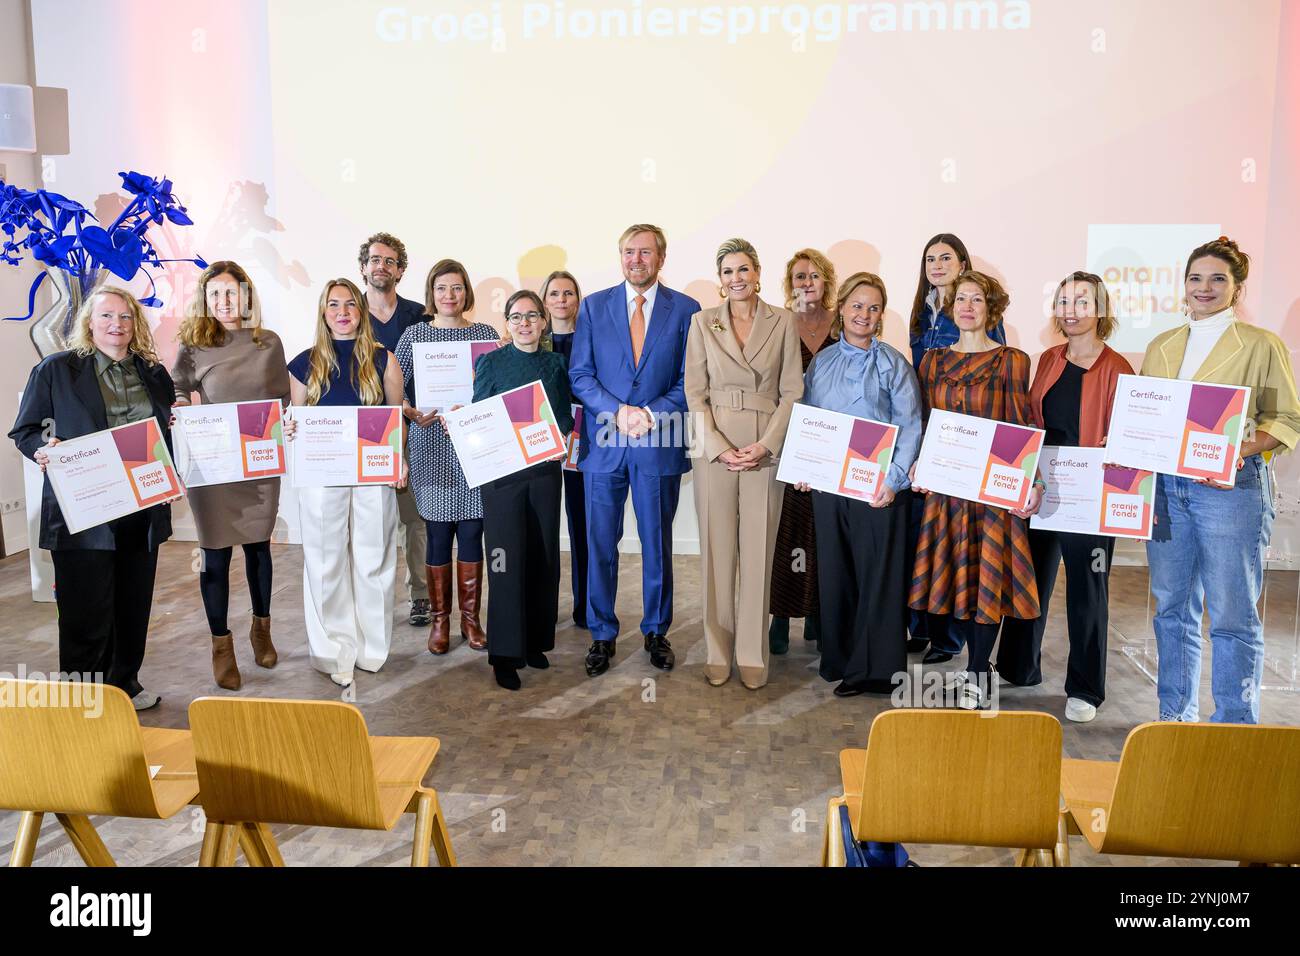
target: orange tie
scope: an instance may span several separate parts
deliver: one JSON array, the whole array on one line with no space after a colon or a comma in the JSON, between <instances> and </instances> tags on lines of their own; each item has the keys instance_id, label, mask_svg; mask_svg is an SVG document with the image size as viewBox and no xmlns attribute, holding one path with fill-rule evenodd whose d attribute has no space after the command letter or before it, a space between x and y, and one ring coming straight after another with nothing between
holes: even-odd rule
<instances>
[{"instance_id":1,"label":"orange tie","mask_svg":"<svg viewBox=\"0 0 1300 956\"><path fill-rule=\"evenodd\" d=\"M645 301L645 296L639 294L634 297L635 306L630 323L631 340L634 359L634 365L639 365L645 338L645 318L642 306Z\"/></svg>"}]
</instances>

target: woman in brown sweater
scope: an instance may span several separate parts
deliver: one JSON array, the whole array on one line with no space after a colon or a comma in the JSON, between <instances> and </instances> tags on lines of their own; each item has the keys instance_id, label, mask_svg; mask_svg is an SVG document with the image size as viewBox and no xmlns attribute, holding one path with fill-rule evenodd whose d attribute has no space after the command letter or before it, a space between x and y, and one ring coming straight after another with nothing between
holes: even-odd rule
<instances>
[{"instance_id":1,"label":"woman in brown sweater","mask_svg":"<svg viewBox=\"0 0 1300 956\"><path fill-rule=\"evenodd\" d=\"M276 334L261 327L260 305L255 288L244 269L232 261L218 261L202 272L178 335L180 346L172 373L179 404L189 404L190 393L196 392L204 404L289 398L289 379L282 345ZM242 546L252 608L250 639L258 666L273 668L278 658L270 634L270 603L272 576L270 542L278 510L280 479L276 477L190 488L187 494L202 551L200 589L212 636L213 671L218 687L237 691L242 685L227 619L229 596L229 571L234 545Z\"/></svg>"}]
</instances>

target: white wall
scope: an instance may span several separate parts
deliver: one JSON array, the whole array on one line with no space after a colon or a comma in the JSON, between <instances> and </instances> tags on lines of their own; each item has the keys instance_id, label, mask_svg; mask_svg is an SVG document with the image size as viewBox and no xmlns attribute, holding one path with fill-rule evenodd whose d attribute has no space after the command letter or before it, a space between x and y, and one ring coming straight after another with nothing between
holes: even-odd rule
<instances>
[{"instance_id":1,"label":"white wall","mask_svg":"<svg viewBox=\"0 0 1300 956\"><path fill-rule=\"evenodd\" d=\"M0 322L0 423L6 433L13 423L17 409L17 397L38 357L30 339L28 323ZM28 0L0 0L0 82L35 86ZM28 286L39 273L28 259L19 268L0 264L0 316L22 314L26 309ZM25 501L20 456L10 441L0 441L0 502ZM6 168L4 177L7 182L30 189L39 185L39 155L0 151L0 164ZM9 554L28 548L28 537L24 507L0 516L3 525L4 553ZM50 297L43 288L38 300L38 310L48 307Z\"/></svg>"}]
</instances>

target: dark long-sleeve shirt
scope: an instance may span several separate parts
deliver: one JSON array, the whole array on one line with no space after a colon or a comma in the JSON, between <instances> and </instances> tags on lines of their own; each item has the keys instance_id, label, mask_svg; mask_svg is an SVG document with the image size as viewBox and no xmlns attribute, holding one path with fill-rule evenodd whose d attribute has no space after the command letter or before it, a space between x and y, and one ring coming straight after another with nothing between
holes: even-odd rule
<instances>
[{"instance_id":1,"label":"dark long-sleeve shirt","mask_svg":"<svg viewBox=\"0 0 1300 956\"><path fill-rule=\"evenodd\" d=\"M566 437L573 429L572 402L566 361L561 353L539 351L525 353L512 344L481 356L476 364L473 398L476 402L540 380L553 410L556 424Z\"/></svg>"}]
</instances>

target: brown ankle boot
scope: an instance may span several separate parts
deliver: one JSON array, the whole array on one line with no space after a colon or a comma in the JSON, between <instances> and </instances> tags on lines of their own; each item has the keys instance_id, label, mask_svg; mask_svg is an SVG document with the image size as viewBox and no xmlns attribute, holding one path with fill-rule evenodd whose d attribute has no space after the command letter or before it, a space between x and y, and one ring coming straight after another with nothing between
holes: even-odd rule
<instances>
[{"instance_id":1,"label":"brown ankle boot","mask_svg":"<svg viewBox=\"0 0 1300 956\"><path fill-rule=\"evenodd\" d=\"M457 571L458 601L461 614L461 636L465 638L474 650L487 650L487 637L479 621L479 614L483 568L483 562L464 562L457 560Z\"/></svg>"},{"instance_id":2,"label":"brown ankle boot","mask_svg":"<svg viewBox=\"0 0 1300 956\"><path fill-rule=\"evenodd\" d=\"M252 615L249 638L254 652L256 664L265 668L274 668L278 662L278 655L271 639L271 620L269 616L265 617Z\"/></svg>"},{"instance_id":3,"label":"brown ankle boot","mask_svg":"<svg viewBox=\"0 0 1300 956\"><path fill-rule=\"evenodd\" d=\"M448 653L450 642L451 579L451 565L434 566L426 565L427 587L431 604L431 627L428 642L428 648L431 653L439 655Z\"/></svg>"},{"instance_id":4,"label":"brown ankle boot","mask_svg":"<svg viewBox=\"0 0 1300 956\"><path fill-rule=\"evenodd\" d=\"M228 631L225 635L212 637L212 660L214 677L218 686L227 690L239 690L242 685L242 680L239 672L233 647L233 637Z\"/></svg>"}]
</instances>

